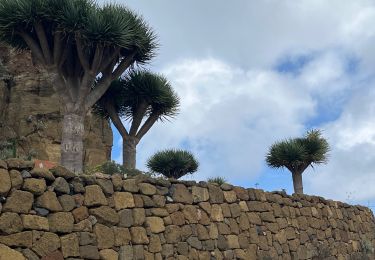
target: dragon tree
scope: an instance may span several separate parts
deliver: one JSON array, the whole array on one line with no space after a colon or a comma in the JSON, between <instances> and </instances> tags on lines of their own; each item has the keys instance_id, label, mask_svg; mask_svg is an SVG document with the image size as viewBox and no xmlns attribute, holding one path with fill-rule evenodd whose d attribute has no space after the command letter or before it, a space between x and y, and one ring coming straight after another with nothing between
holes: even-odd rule
<instances>
[{"instance_id":1,"label":"dragon tree","mask_svg":"<svg viewBox=\"0 0 375 260\"><path fill-rule=\"evenodd\" d=\"M123 164L126 169L135 169L136 165L136 148L141 139L157 121L164 121L174 117L178 112L180 102L178 97L168 81L164 76L144 70L132 70L124 77L114 81L111 85L109 89L97 103L96 110L100 115L110 118L112 122L119 132L123 140ZM127 130L122 120L131 122L130 130Z\"/></svg>"},{"instance_id":2,"label":"dragon tree","mask_svg":"<svg viewBox=\"0 0 375 260\"><path fill-rule=\"evenodd\" d=\"M287 168L292 173L294 192L298 194L303 194L303 188L302 175L306 168L310 166L312 167L317 164L327 163L328 159L329 145L325 138L322 137L320 130L312 130L307 132L303 138L296 138L278 142L272 145L266 157L266 161L269 166L273 168Z\"/></svg>"},{"instance_id":3,"label":"dragon tree","mask_svg":"<svg viewBox=\"0 0 375 260\"><path fill-rule=\"evenodd\" d=\"M142 18L124 6L113 4L107 4L100 6L91 0L0 0L0 41L4 42L19 50L30 50L36 65L42 67L47 73L61 101L63 118L61 149L61 164L74 172L82 172L83 165L83 150L84 116L107 90L113 80L117 79L130 66L147 63L153 56L156 45L154 33Z\"/></svg>"}]
</instances>

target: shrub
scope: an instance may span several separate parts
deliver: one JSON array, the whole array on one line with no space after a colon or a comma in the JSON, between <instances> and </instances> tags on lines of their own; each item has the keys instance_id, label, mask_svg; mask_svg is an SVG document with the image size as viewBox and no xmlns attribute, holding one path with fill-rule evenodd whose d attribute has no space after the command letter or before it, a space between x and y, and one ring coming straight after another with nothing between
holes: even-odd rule
<instances>
[{"instance_id":1,"label":"shrub","mask_svg":"<svg viewBox=\"0 0 375 260\"><path fill-rule=\"evenodd\" d=\"M215 183L219 185L221 185L227 182L227 180L223 177L219 177L220 176L216 177L212 177L207 179L207 182L211 183Z\"/></svg>"},{"instance_id":2,"label":"shrub","mask_svg":"<svg viewBox=\"0 0 375 260\"><path fill-rule=\"evenodd\" d=\"M99 172L110 175L117 174L123 174L127 176L134 176L140 174L142 174L142 172L136 169L125 169L122 165L117 163L114 161L107 161L100 165L96 166L92 168L86 169L85 173L88 174L92 174L96 172Z\"/></svg>"},{"instance_id":3,"label":"shrub","mask_svg":"<svg viewBox=\"0 0 375 260\"><path fill-rule=\"evenodd\" d=\"M199 165L197 161L194 157L193 154L187 151L170 149L170 150L159 151L151 157L149 159L147 162L147 166L151 172L158 173L163 175L168 178L173 178L178 179L187 174L191 174L197 171Z\"/></svg>"}]
</instances>

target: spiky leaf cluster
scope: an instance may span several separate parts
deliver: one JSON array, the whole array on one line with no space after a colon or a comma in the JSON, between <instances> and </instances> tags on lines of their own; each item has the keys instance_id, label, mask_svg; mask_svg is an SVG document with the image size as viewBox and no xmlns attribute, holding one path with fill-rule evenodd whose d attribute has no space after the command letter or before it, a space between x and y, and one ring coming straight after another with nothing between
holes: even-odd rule
<instances>
[{"instance_id":1,"label":"spiky leaf cluster","mask_svg":"<svg viewBox=\"0 0 375 260\"><path fill-rule=\"evenodd\" d=\"M84 41L86 47L86 53L92 60L94 53L94 48L89 48L97 45L110 47L106 50L109 54L115 46L120 48L120 53L125 56L136 50L135 59L138 63L144 63L153 57L156 44L154 34L142 18L127 8L116 4L108 4L101 6L91 0L2 0L0 3L0 40L6 42L12 46L21 49L29 49L24 40L20 35L20 32L24 32L30 35L34 40L38 42L35 27L38 23L42 24L45 30L49 46L52 47L54 43L54 37L57 32L64 34L64 43L65 47L74 42L74 38L77 36Z\"/></svg>"},{"instance_id":2,"label":"spiky leaf cluster","mask_svg":"<svg viewBox=\"0 0 375 260\"><path fill-rule=\"evenodd\" d=\"M271 147L266 157L266 161L269 166L274 168L278 168L285 167L292 171L302 171L311 165L316 164L326 163L328 159L329 145L327 141L322 136L320 130L312 130L307 132L303 138L298 138L290 139L275 143Z\"/></svg>"},{"instance_id":3,"label":"spiky leaf cluster","mask_svg":"<svg viewBox=\"0 0 375 260\"><path fill-rule=\"evenodd\" d=\"M180 101L178 95L172 88L169 82L164 76L144 70L137 71L133 70L126 77L113 81L109 89L98 103L96 107L97 111L102 115L107 116L103 103L109 100L114 106L116 111L120 116L131 120L137 112L138 108L141 104L146 104L147 108L144 117L153 114L158 115L160 120L172 118L178 113Z\"/></svg>"},{"instance_id":4,"label":"spiky leaf cluster","mask_svg":"<svg viewBox=\"0 0 375 260\"><path fill-rule=\"evenodd\" d=\"M147 166L150 171L161 174L168 178L173 178L177 179L187 174L191 174L197 171L199 164L195 158L192 153L184 150L176 150L173 149L169 150L160 151L153 155L147 162Z\"/></svg>"}]
</instances>

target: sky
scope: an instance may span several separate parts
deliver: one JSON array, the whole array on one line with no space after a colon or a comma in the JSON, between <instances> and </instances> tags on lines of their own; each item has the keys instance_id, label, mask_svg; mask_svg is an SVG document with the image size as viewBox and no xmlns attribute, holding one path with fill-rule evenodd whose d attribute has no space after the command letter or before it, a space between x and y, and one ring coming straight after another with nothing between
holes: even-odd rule
<instances>
[{"instance_id":1,"label":"sky","mask_svg":"<svg viewBox=\"0 0 375 260\"><path fill-rule=\"evenodd\" d=\"M156 56L146 68L165 75L181 99L180 113L173 121L165 123L157 122L138 145L137 168L145 170L145 161L155 152L168 148L180 148L192 151L200 163L199 171L187 179L205 180L209 177L222 176L230 183L246 187L255 187L270 191L285 189L289 194L293 193L291 174L286 170L271 170L265 163L265 156L272 143L291 137L301 137L307 130L316 128L321 130L331 147L328 164L310 168L303 175L305 193L348 202L375 206L375 25L375 2L364 0L349 1L335 0L283 0L238 0L234 1L214 0L192 0L186 1L164 0L155 1L143 0L116 0L142 15L157 34L160 46ZM112 158L121 163L121 139L115 130L115 135Z\"/></svg>"}]
</instances>

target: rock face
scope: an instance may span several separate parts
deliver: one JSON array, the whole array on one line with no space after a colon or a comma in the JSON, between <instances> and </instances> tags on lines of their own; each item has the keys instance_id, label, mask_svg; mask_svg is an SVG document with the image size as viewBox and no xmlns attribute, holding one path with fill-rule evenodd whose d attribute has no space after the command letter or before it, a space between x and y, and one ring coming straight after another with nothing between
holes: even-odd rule
<instances>
[{"instance_id":1,"label":"rock face","mask_svg":"<svg viewBox=\"0 0 375 260\"><path fill-rule=\"evenodd\" d=\"M38 159L59 162L60 158L61 127L62 117L59 110L59 99L56 93L54 92L46 74L40 69L34 67L28 52L18 53L4 46L0 46L0 142L14 138L17 140L17 155L21 157L27 157L32 154ZM108 121L89 113L85 120L84 159L84 166L94 166L110 159L112 143L112 133Z\"/></svg>"},{"instance_id":2,"label":"rock face","mask_svg":"<svg viewBox=\"0 0 375 260\"><path fill-rule=\"evenodd\" d=\"M84 259L243 259L374 259L375 235L375 220L371 210L361 206L354 206L317 197L304 195L289 196L283 193L240 188L228 185L220 187L212 184L152 179L142 176L124 180L122 176L111 177L103 174L92 176L74 176L68 171L54 170L33 176L21 175L22 180L16 181L24 185L14 185L9 192L3 194L4 205L0 214L0 260L17 259L45 260ZM29 167L33 164L19 160L0 161L3 176L11 175L11 171L26 171L36 173ZM80 183L80 189L70 188Z\"/></svg>"}]
</instances>

